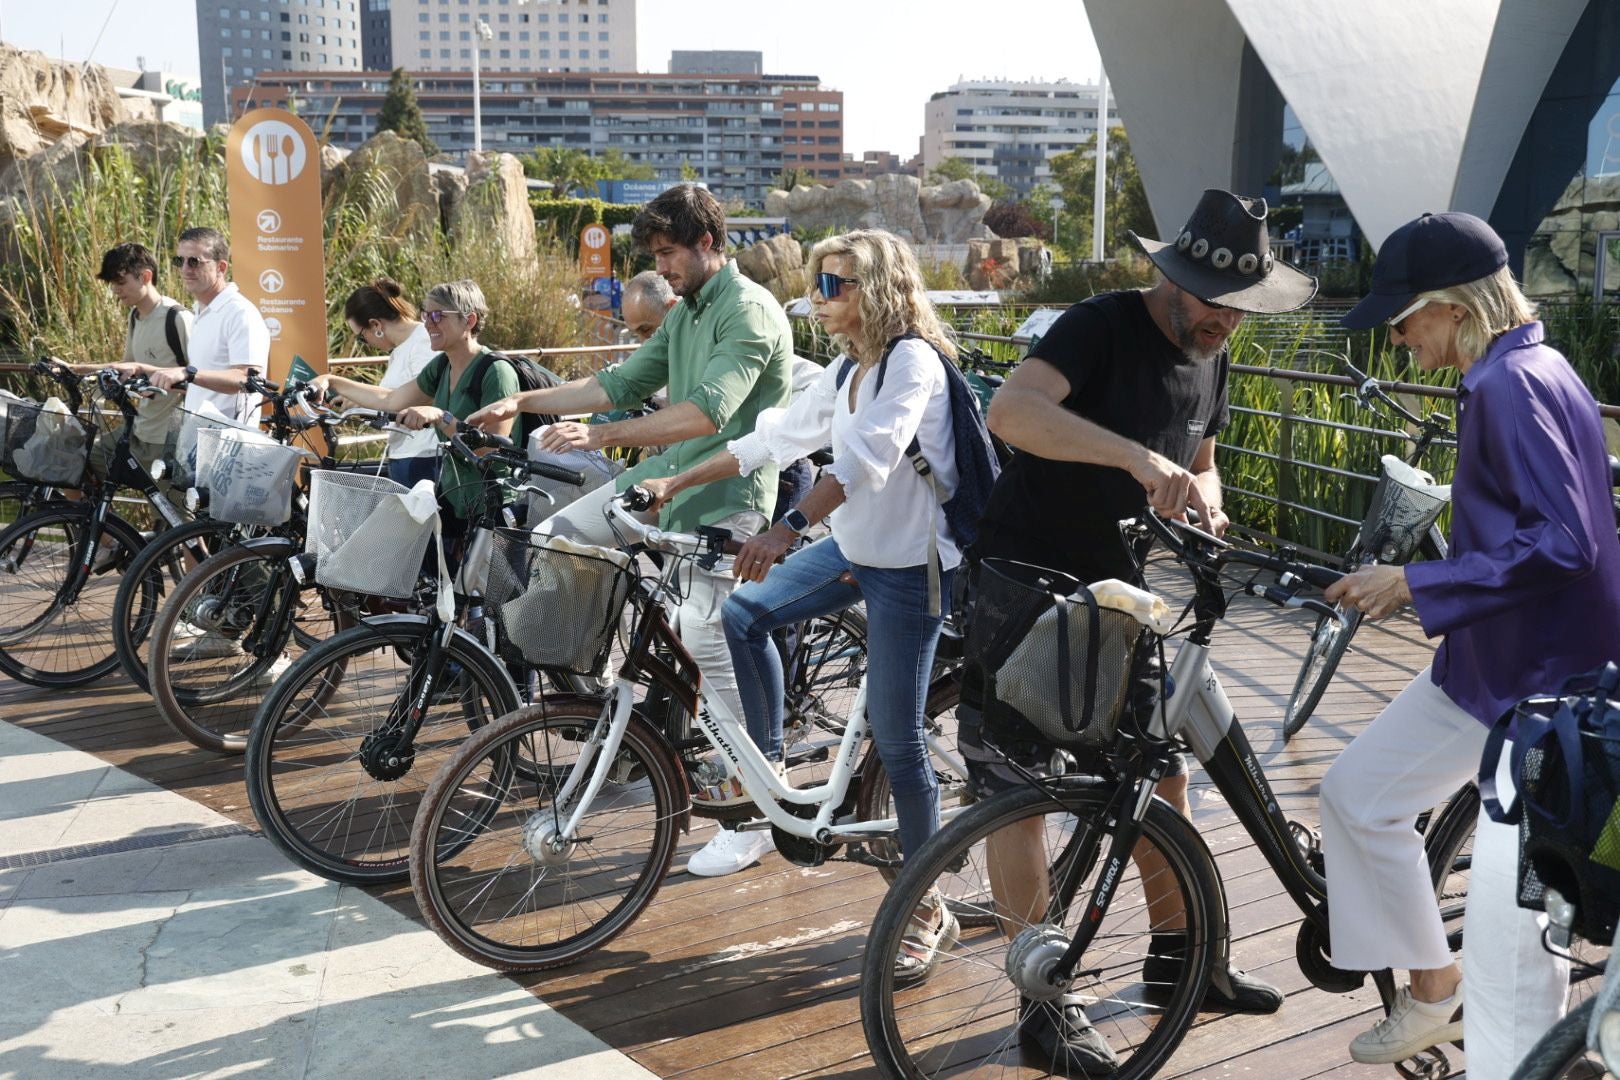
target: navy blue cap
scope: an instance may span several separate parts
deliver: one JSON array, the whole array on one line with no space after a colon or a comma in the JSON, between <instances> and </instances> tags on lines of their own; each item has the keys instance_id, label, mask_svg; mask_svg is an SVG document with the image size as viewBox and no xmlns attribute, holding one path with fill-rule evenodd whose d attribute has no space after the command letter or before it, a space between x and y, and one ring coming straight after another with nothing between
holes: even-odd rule
<instances>
[{"instance_id":1,"label":"navy blue cap","mask_svg":"<svg viewBox=\"0 0 1620 1080\"><path fill-rule=\"evenodd\" d=\"M1486 221L1465 212L1427 213L1393 231L1381 247L1373 270L1370 292L1340 320L1343 327L1363 330L1381 325L1403 308L1418 294L1480 280L1498 271L1509 263L1505 244Z\"/></svg>"}]
</instances>

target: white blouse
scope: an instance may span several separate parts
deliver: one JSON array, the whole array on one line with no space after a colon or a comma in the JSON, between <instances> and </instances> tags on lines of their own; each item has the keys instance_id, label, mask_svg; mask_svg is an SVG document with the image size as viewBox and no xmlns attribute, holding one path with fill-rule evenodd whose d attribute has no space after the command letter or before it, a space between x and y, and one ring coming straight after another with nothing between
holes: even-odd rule
<instances>
[{"instance_id":1,"label":"white blouse","mask_svg":"<svg viewBox=\"0 0 1620 1080\"><path fill-rule=\"evenodd\" d=\"M924 341L908 338L891 351L880 393L875 367L861 380L853 413L849 405L849 387L857 372L853 367L842 388L835 384L845 357L836 358L787 408L763 411L754 432L727 444L745 475L769 461L788 464L830 444L835 461L822 471L837 478L844 488L845 500L831 515L828 522L844 556L856 564L884 568L920 566L928 562L929 520L933 519L941 568L952 569L962 558L937 496L904 455L914 436L945 497L954 493L958 482L947 385L941 357Z\"/></svg>"}]
</instances>

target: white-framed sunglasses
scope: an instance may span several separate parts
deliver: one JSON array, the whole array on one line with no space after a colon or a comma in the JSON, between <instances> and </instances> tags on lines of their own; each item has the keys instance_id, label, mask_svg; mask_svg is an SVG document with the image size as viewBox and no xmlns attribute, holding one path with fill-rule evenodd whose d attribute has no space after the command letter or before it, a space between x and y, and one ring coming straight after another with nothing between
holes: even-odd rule
<instances>
[{"instance_id":1,"label":"white-framed sunglasses","mask_svg":"<svg viewBox=\"0 0 1620 1080\"><path fill-rule=\"evenodd\" d=\"M1406 319L1431 302L1430 298L1423 298L1418 300L1386 321L1386 325L1398 333L1405 334L1404 323Z\"/></svg>"}]
</instances>

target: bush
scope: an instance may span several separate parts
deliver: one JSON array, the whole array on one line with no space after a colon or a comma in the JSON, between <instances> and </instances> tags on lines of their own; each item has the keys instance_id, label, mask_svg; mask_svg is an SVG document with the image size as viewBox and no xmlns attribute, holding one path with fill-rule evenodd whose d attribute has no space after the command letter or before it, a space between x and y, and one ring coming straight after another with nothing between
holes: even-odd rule
<instances>
[{"instance_id":1,"label":"bush","mask_svg":"<svg viewBox=\"0 0 1620 1080\"><path fill-rule=\"evenodd\" d=\"M535 193L530 199L537 225L553 227L559 236L573 238L576 244L579 232L587 225L600 223L610 227L631 224L641 207L635 205L609 204L597 199L555 199L543 193Z\"/></svg>"},{"instance_id":2,"label":"bush","mask_svg":"<svg viewBox=\"0 0 1620 1080\"><path fill-rule=\"evenodd\" d=\"M1150 261L1138 251L1122 249L1113 260L1100 264L1088 262L1073 262L1055 265L1050 276L1016 292L1016 302L1045 305L1075 303L1102 292L1149 286L1156 280L1157 273Z\"/></svg>"}]
</instances>

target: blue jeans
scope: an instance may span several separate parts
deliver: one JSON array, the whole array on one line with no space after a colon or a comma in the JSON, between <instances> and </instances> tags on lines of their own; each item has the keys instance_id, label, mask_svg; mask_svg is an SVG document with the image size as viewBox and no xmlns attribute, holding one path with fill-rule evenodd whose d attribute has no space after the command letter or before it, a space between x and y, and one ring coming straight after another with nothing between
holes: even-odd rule
<instances>
[{"instance_id":1,"label":"blue jeans","mask_svg":"<svg viewBox=\"0 0 1620 1080\"><path fill-rule=\"evenodd\" d=\"M927 567L877 568L850 564L831 536L800 550L772 569L764 581L742 585L725 601L722 616L750 736L770 760L781 760L785 706L782 661L770 635L773 629L852 606L864 598L867 604L867 714L875 745L888 776L896 805L902 852L909 857L938 827L938 788L924 737L924 702L943 617L928 614ZM942 575L942 595L950 595L951 570ZM859 586L839 581L846 571L852 573Z\"/></svg>"},{"instance_id":2,"label":"blue jeans","mask_svg":"<svg viewBox=\"0 0 1620 1080\"><path fill-rule=\"evenodd\" d=\"M424 456L388 459L387 470L390 479L408 488L413 486L422 479L437 481L439 470L439 459L437 455L422 455Z\"/></svg>"}]
</instances>

